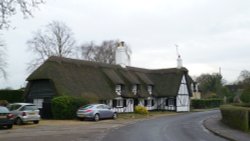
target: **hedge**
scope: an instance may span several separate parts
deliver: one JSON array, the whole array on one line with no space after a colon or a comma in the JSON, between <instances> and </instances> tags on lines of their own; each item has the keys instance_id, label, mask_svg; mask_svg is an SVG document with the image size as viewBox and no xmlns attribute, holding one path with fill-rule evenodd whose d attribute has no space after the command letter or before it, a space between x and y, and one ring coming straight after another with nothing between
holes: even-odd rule
<instances>
[{"instance_id":1,"label":"hedge","mask_svg":"<svg viewBox=\"0 0 250 141\"><path fill-rule=\"evenodd\" d=\"M197 109L213 108L218 107L223 103L223 100L221 99L193 99L192 101L191 99L191 104L192 108Z\"/></svg>"},{"instance_id":2,"label":"hedge","mask_svg":"<svg viewBox=\"0 0 250 141\"><path fill-rule=\"evenodd\" d=\"M228 105L224 105L220 107L220 109L222 117L222 122L233 128L238 129L243 131L247 131L249 130L250 122L249 116L250 108L236 106Z\"/></svg>"},{"instance_id":3,"label":"hedge","mask_svg":"<svg viewBox=\"0 0 250 141\"><path fill-rule=\"evenodd\" d=\"M23 102L24 100L24 91L20 90L0 90L0 100L5 100L9 102L10 103L19 102Z\"/></svg>"},{"instance_id":4,"label":"hedge","mask_svg":"<svg viewBox=\"0 0 250 141\"><path fill-rule=\"evenodd\" d=\"M53 118L58 119L72 119L76 118L76 112L79 107L84 105L88 103L85 99L81 98L77 97L79 98L68 96L60 96L52 99L52 110Z\"/></svg>"}]
</instances>

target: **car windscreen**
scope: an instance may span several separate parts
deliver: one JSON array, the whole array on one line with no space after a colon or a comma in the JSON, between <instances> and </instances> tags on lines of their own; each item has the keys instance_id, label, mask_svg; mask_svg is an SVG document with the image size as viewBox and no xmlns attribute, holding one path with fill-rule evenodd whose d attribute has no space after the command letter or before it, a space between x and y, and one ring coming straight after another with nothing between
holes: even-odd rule
<instances>
[{"instance_id":1,"label":"car windscreen","mask_svg":"<svg viewBox=\"0 0 250 141\"><path fill-rule=\"evenodd\" d=\"M23 107L23 110L38 110L38 108L34 105L27 105Z\"/></svg>"},{"instance_id":2,"label":"car windscreen","mask_svg":"<svg viewBox=\"0 0 250 141\"><path fill-rule=\"evenodd\" d=\"M9 113L9 110L8 109L4 107L0 107L0 113Z\"/></svg>"}]
</instances>

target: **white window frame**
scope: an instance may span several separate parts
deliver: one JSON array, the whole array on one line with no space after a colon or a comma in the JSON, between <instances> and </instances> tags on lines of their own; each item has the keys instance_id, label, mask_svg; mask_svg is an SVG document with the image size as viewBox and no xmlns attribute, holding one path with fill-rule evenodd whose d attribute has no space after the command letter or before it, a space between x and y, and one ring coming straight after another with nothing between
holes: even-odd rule
<instances>
[{"instance_id":1,"label":"white window frame","mask_svg":"<svg viewBox=\"0 0 250 141\"><path fill-rule=\"evenodd\" d=\"M151 107L152 105L152 99L148 99L147 102L147 107Z\"/></svg>"},{"instance_id":2,"label":"white window frame","mask_svg":"<svg viewBox=\"0 0 250 141\"><path fill-rule=\"evenodd\" d=\"M117 95L121 95L122 86L120 85L116 85L115 91Z\"/></svg>"},{"instance_id":3,"label":"white window frame","mask_svg":"<svg viewBox=\"0 0 250 141\"><path fill-rule=\"evenodd\" d=\"M168 100L168 105L170 106L174 106L175 100L176 99L171 98L169 99Z\"/></svg>"},{"instance_id":4,"label":"white window frame","mask_svg":"<svg viewBox=\"0 0 250 141\"><path fill-rule=\"evenodd\" d=\"M123 99L116 99L116 107L123 107Z\"/></svg>"},{"instance_id":5,"label":"white window frame","mask_svg":"<svg viewBox=\"0 0 250 141\"><path fill-rule=\"evenodd\" d=\"M138 90L138 86L135 84L133 85L132 86L132 92L135 96L136 95Z\"/></svg>"},{"instance_id":6,"label":"white window frame","mask_svg":"<svg viewBox=\"0 0 250 141\"><path fill-rule=\"evenodd\" d=\"M147 88L149 94L151 95L152 94L153 86L152 85L148 85Z\"/></svg>"},{"instance_id":7,"label":"white window frame","mask_svg":"<svg viewBox=\"0 0 250 141\"><path fill-rule=\"evenodd\" d=\"M33 99L33 104L37 106L39 108L43 108L43 105L44 99Z\"/></svg>"}]
</instances>

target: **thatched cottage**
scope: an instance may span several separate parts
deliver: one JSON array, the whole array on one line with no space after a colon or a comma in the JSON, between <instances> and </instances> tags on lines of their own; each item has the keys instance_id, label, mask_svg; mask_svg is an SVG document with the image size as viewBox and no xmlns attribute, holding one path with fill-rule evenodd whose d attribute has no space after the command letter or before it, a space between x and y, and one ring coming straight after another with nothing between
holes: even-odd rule
<instances>
[{"instance_id":1,"label":"thatched cottage","mask_svg":"<svg viewBox=\"0 0 250 141\"><path fill-rule=\"evenodd\" d=\"M49 103L52 98L59 95L69 95L77 97L83 97L94 101L98 101L109 105L119 112L133 112L136 105L144 105L149 110L155 110L157 109L179 111L190 111L190 97L192 94L191 85L192 81L188 74L188 70L181 66L181 61L180 59L177 68L163 69L154 69L156 70L131 67L127 66L127 60L122 44L118 47L116 54L117 65L106 64L102 63L58 57L51 57L46 61L27 78L28 84L26 90L26 100L36 104L41 108L43 108L44 103Z\"/></svg>"}]
</instances>

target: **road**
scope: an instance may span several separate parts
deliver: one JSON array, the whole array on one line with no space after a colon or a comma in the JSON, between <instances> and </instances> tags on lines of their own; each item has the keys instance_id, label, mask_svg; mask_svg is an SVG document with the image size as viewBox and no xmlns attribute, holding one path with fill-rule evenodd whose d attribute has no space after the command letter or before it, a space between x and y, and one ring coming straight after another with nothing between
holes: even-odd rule
<instances>
[{"instance_id":1,"label":"road","mask_svg":"<svg viewBox=\"0 0 250 141\"><path fill-rule=\"evenodd\" d=\"M204 120L211 116L215 116L219 114L219 111L210 111L208 112L200 112L184 114L172 116L168 116L155 119L145 120L147 121L141 121L131 125L122 127L117 130L110 131L110 133L104 137L103 141L118 141L116 140L123 141L226 141L226 140L215 135L204 128L202 124Z\"/></svg>"}]
</instances>

